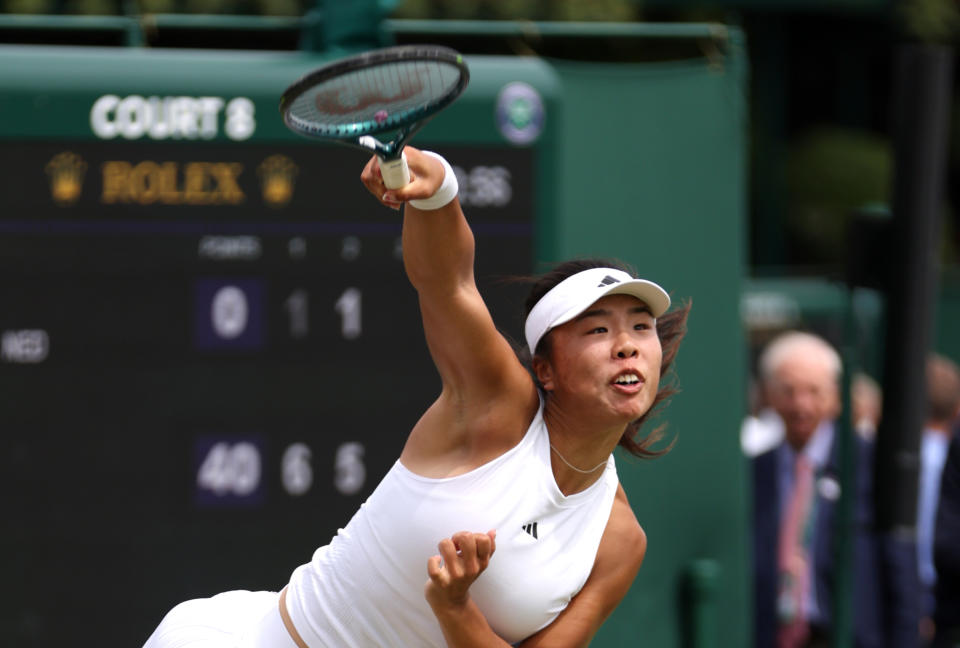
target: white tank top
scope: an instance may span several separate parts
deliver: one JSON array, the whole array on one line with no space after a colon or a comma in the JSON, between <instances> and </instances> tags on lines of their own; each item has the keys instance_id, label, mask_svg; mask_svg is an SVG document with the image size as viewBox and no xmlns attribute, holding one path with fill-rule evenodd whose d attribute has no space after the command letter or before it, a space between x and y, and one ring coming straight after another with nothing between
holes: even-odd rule
<instances>
[{"instance_id":1,"label":"white tank top","mask_svg":"<svg viewBox=\"0 0 960 648\"><path fill-rule=\"evenodd\" d=\"M440 627L424 597L428 558L436 554L438 541L460 531L484 532L496 528L496 550L487 569L471 587L470 594L495 632L512 645L550 624L580 590L592 570L602 533L607 525L618 483L614 459L611 455L600 479L584 491L565 497L555 483L551 466L549 439L540 408L521 442L499 457L463 475L437 480L416 475L397 461L365 503L330 543L317 549L311 562L296 568L288 586L287 607L295 628L311 648L338 648L344 646L412 647L416 646L445 647Z\"/></svg>"}]
</instances>

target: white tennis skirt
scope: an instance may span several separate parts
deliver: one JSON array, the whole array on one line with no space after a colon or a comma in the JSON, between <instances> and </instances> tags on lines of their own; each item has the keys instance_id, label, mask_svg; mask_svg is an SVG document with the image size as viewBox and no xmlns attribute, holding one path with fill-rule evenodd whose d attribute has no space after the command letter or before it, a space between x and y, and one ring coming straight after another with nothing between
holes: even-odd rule
<instances>
[{"instance_id":1,"label":"white tennis skirt","mask_svg":"<svg viewBox=\"0 0 960 648\"><path fill-rule=\"evenodd\" d=\"M171 609L144 645L145 648L297 648L283 624L278 608L279 592L237 590L218 594L212 597L185 601Z\"/></svg>"}]
</instances>

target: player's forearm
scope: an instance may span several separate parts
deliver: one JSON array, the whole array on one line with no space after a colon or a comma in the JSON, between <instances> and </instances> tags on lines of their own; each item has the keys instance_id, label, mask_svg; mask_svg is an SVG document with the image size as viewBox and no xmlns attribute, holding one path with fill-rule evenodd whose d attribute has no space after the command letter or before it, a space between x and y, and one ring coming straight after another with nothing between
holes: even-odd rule
<instances>
[{"instance_id":1,"label":"player's forearm","mask_svg":"<svg viewBox=\"0 0 960 648\"><path fill-rule=\"evenodd\" d=\"M407 203L405 207L402 241L405 269L412 284L420 293L449 291L466 282L473 282L474 236L461 210L458 199L437 210L422 211Z\"/></svg>"},{"instance_id":2,"label":"player's forearm","mask_svg":"<svg viewBox=\"0 0 960 648\"><path fill-rule=\"evenodd\" d=\"M441 627L448 648L509 648L510 645L494 633L483 614L469 597L463 604L456 604L431 602L431 607Z\"/></svg>"}]
</instances>

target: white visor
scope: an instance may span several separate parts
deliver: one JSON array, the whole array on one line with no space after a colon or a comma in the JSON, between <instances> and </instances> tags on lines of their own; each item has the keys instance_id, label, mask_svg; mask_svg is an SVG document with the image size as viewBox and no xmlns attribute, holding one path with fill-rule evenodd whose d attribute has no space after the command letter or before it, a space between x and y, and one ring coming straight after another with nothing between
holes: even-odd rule
<instances>
[{"instance_id":1,"label":"white visor","mask_svg":"<svg viewBox=\"0 0 960 648\"><path fill-rule=\"evenodd\" d=\"M628 294L636 297L646 304L655 318L666 312L671 303L668 294L657 284L646 280L634 278L624 271L610 268L592 268L573 275L562 281L544 295L535 305L526 319L525 336L531 355L535 354L538 343L551 329L572 320L601 298L612 294Z\"/></svg>"}]
</instances>

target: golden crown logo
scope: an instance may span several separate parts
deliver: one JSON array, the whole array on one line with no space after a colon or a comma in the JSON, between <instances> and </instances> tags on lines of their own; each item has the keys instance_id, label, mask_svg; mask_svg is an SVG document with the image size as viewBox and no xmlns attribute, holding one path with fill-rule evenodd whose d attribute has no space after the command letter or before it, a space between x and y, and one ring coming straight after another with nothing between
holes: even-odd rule
<instances>
[{"instance_id":1,"label":"golden crown logo","mask_svg":"<svg viewBox=\"0 0 960 648\"><path fill-rule=\"evenodd\" d=\"M62 152L53 157L46 166L45 170L50 179L51 195L56 203L64 206L74 204L80 197L87 164L79 155L71 152Z\"/></svg>"},{"instance_id":2,"label":"golden crown logo","mask_svg":"<svg viewBox=\"0 0 960 648\"><path fill-rule=\"evenodd\" d=\"M288 203L292 199L294 188L294 180L298 172L298 168L294 162L286 156L277 154L267 158L259 165L258 170L263 198L266 203L272 207L280 207Z\"/></svg>"}]
</instances>

